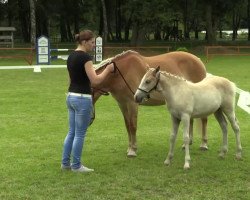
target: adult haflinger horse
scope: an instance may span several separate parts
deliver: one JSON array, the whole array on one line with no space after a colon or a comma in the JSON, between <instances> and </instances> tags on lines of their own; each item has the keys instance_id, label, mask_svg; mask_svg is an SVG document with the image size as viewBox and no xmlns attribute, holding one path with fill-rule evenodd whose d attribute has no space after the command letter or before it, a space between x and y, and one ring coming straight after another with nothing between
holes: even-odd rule
<instances>
[{"instance_id":1,"label":"adult haflinger horse","mask_svg":"<svg viewBox=\"0 0 250 200\"><path fill-rule=\"evenodd\" d=\"M107 63L113 62L117 71L101 84L98 88L94 87L94 103L99 98L102 93L110 92L116 100L123 115L128 134L129 141L129 145L127 153L128 158L136 156L137 145L136 140L138 105L134 100L134 94L144 74L146 73L148 66L156 66L160 65L163 70L179 76L181 76L193 82L200 82L206 75L206 70L204 65L199 58L189 53L183 52L173 52L150 57L145 57L134 51L129 50L114 57L106 60L101 63L96 71L98 73L102 71ZM152 92L150 100L146 102L142 102L143 105L164 105L165 103L164 98L156 92ZM207 118L202 118L202 141L201 148L207 149L206 127L207 123ZM192 134L192 127L189 133Z\"/></svg>"},{"instance_id":2,"label":"adult haflinger horse","mask_svg":"<svg viewBox=\"0 0 250 200\"><path fill-rule=\"evenodd\" d=\"M205 117L213 113L220 125L223 135L223 143L219 156L224 157L228 149L227 146L227 122L224 116L225 114L228 119L236 136L236 146L237 144L236 158L241 160L241 153L242 149L240 139L240 133L239 128L235 114L234 108L236 88L234 84L227 79L216 76L207 77L198 83L193 83L177 76L164 72L159 71L160 67L156 68L157 69L152 68L145 74L134 96L136 102L140 103L144 98L148 98L151 92L155 90L161 93L165 98L168 109L171 114L172 122L172 132L170 140L170 149L164 164L169 165L173 156L173 150L180 122L183 122L183 131L185 150L185 160L184 169L190 168L189 141L189 131L190 119L195 118L200 118Z\"/></svg>"}]
</instances>

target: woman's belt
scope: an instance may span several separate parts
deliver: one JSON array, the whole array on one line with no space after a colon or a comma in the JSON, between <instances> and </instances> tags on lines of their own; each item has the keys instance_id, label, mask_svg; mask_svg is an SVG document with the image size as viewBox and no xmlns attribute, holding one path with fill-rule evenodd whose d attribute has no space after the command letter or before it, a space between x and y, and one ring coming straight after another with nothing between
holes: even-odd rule
<instances>
[{"instance_id":1,"label":"woman's belt","mask_svg":"<svg viewBox=\"0 0 250 200\"><path fill-rule=\"evenodd\" d=\"M71 96L75 96L86 97L90 98L93 96L90 94L84 94L80 93L68 92L68 95Z\"/></svg>"}]
</instances>

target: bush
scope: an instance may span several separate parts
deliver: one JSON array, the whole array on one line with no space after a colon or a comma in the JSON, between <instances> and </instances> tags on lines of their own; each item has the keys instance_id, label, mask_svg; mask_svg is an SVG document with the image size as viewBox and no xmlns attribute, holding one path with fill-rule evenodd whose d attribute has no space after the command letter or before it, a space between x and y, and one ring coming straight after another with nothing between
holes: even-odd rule
<instances>
[{"instance_id":1,"label":"bush","mask_svg":"<svg viewBox=\"0 0 250 200\"><path fill-rule=\"evenodd\" d=\"M176 51L181 51L188 52L188 49L185 47L179 47L179 49L178 47Z\"/></svg>"}]
</instances>

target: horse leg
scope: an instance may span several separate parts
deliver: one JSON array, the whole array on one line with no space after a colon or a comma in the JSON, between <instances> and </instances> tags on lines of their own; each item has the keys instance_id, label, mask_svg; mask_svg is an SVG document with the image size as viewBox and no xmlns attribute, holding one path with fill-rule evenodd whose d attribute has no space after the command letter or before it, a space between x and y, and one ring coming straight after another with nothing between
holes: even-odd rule
<instances>
[{"instance_id":1,"label":"horse leg","mask_svg":"<svg viewBox=\"0 0 250 200\"><path fill-rule=\"evenodd\" d=\"M190 119L189 133L189 145L192 145L193 141L193 119Z\"/></svg>"},{"instance_id":2,"label":"horse leg","mask_svg":"<svg viewBox=\"0 0 250 200\"><path fill-rule=\"evenodd\" d=\"M227 128L227 122L225 118L221 109L218 109L214 114L214 115L220 126L223 134L223 142L222 147L219 154L219 157L224 158L226 153L227 153L228 149L228 136L227 131L228 133Z\"/></svg>"},{"instance_id":3,"label":"horse leg","mask_svg":"<svg viewBox=\"0 0 250 200\"><path fill-rule=\"evenodd\" d=\"M202 142L200 146L200 150L208 150L207 141L207 118L202 118L201 120L202 134Z\"/></svg>"},{"instance_id":4,"label":"horse leg","mask_svg":"<svg viewBox=\"0 0 250 200\"><path fill-rule=\"evenodd\" d=\"M136 157L137 145L136 133L137 129L137 121L138 109L138 105L134 103L128 106L129 120L129 124L130 140L130 149L127 154L128 157Z\"/></svg>"},{"instance_id":5,"label":"horse leg","mask_svg":"<svg viewBox=\"0 0 250 200\"><path fill-rule=\"evenodd\" d=\"M236 140L236 158L237 160L241 160L242 158L242 148L240 138L240 129L238 123L238 121L235 115L234 109L232 107L231 111L224 111L224 112L228 119L235 134Z\"/></svg>"},{"instance_id":6,"label":"horse leg","mask_svg":"<svg viewBox=\"0 0 250 200\"><path fill-rule=\"evenodd\" d=\"M119 106L123 114L124 119L126 127L128 134L129 146L128 144L127 156L130 157L136 157L137 145L136 137L137 123L138 105L134 103L133 104L129 104L123 105L119 104Z\"/></svg>"},{"instance_id":7,"label":"horse leg","mask_svg":"<svg viewBox=\"0 0 250 200\"><path fill-rule=\"evenodd\" d=\"M170 165L172 159L174 154L174 147L175 143L178 130L180 122L181 121L177 118L176 118L172 115L171 114L172 124L172 131L170 137L170 145L169 152L165 161L164 162L165 165Z\"/></svg>"},{"instance_id":8,"label":"horse leg","mask_svg":"<svg viewBox=\"0 0 250 200\"><path fill-rule=\"evenodd\" d=\"M185 158L184 169L189 169L190 167L190 159L191 161L189 150L189 132L190 120L190 116L187 114L183 114L181 118L181 120L183 123L183 134L185 149Z\"/></svg>"},{"instance_id":9,"label":"horse leg","mask_svg":"<svg viewBox=\"0 0 250 200\"><path fill-rule=\"evenodd\" d=\"M193 119L190 119L189 133L189 145L192 145L193 141ZM185 144L183 144L182 147L183 151L185 148Z\"/></svg>"}]
</instances>

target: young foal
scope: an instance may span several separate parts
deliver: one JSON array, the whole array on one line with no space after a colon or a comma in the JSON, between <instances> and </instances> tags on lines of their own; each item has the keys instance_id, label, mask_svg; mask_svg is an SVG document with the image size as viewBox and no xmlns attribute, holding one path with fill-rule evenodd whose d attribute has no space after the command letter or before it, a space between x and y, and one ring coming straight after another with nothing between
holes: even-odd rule
<instances>
[{"instance_id":1,"label":"young foal","mask_svg":"<svg viewBox=\"0 0 250 200\"><path fill-rule=\"evenodd\" d=\"M165 98L168 109L170 111L172 120L172 132L170 140L170 150L164 164L169 165L173 156L173 151L180 120L183 124L183 133L185 149L185 160L184 169L190 168L189 141L189 133L188 135L190 119L195 118L200 118L205 117L213 113L220 125L223 135L223 144L219 156L224 157L228 149L227 144L227 122L224 116L224 113L226 115L236 136L236 143L237 147L236 158L241 160L241 153L242 149L240 139L240 133L234 109L235 93L235 85L227 79L221 77L215 76L208 77L197 83L193 83L172 74L164 72L160 72L160 67L154 69L150 68L148 72L144 76L134 96L136 102L140 102L146 98L150 98L150 92L154 90L159 91Z\"/></svg>"}]
</instances>

